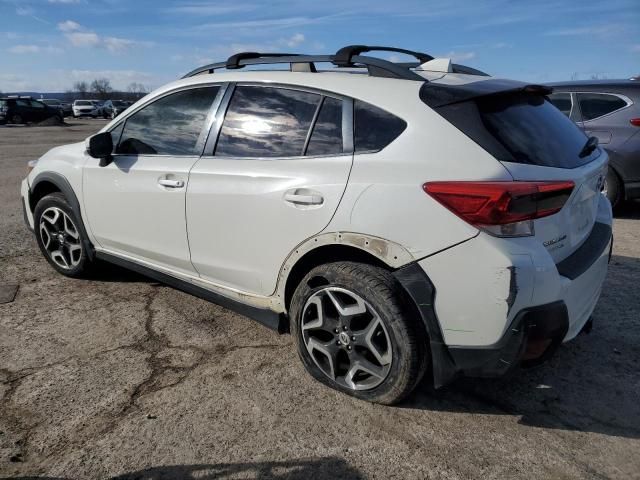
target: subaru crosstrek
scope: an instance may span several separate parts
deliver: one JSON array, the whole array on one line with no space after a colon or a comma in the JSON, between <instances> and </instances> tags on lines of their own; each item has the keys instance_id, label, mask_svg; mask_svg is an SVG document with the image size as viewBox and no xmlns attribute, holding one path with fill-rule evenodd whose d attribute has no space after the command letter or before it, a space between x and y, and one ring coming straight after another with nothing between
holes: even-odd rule
<instances>
[{"instance_id":1,"label":"subaru crosstrek","mask_svg":"<svg viewBox=\"0 0 640 480\"><path fill-rule=\"evenodd\" d=\"M349 46L330 56L242 53L216 64L206 65L146 96L85 142L54 148L34 163L21 188L27 224L34 230L40 250L53 268L66 276L81 276L105 259L247 315L281 332L290 331L305 369L319 381L362 399L391 405L409 394L427 371L437 388L459 375L498 377L519 366L539 363L588 326L606 274L612 239L611 205L601 191L607 169L607 154L547 100L551 88L495 78L478 71L421 53L387 47ZM370 50L393 51L415 56L414 63L395 63L363 54ZM243 71L246 65L286 63L288 71Z\"/></svg>"}]
</instances>

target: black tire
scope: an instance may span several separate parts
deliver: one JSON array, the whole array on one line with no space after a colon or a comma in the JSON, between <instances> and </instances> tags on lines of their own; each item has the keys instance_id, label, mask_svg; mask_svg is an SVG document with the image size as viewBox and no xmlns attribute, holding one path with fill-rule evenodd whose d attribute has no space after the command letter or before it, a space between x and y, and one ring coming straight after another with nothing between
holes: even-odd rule
<instances>
[{"instance_id":1,"label":"black tire","mask_svg":"<svg viewBox=\"0 0 640 480\"><path fill-rule=\"evenodd\" d=\"M408 396L420 381L429 364L427 335L421 323L410 306L409 301L401 287L390 272L374 266L352 262L337 262L318 266L306 275L294 292L290 307L291 331L301 360L306 369L315 379L332 388L366 401L389 405L399 402ZM372 388L359 390L345 386L324 373L308 351L303 332L303 316L305 306L313 295L315 299L319 293L333 287L342 288L356 294L374 309L384 326L384 332L389 340L392 354L388 372L382 382ZM354 341L353 346L355 352L357 346ZM336 357L335 365L339 364Z\"/></svg>"},{"instance_id":2,"label":"black tire","mask_svg":"<svg viewBox=\"0 0 640 480\"><path fill-rule=\"evenodd\" d=\"M613 209L619 207L622 202L623 198L623 186L620 178L613 168L609 167L607 173L606 177L605 184L606 195L611 203Z\"/></svg>"},{"instance_id":3,"label":"black tire","mask_svg":"<svg viewBox=\"0 0 640 480\"><path fill-rule=\"evenodd\" d=\"M45 196L37 202L34 212L34 227L37 243L43 255L52 267L57 271L65 276L77 278L86 276L91 272L93 265L88 255L87 248L88 243L84 233L81 222L77 217L63 194L59 192L55 192ZM69 217L78 236L77 240L70 236L66 246L58 240L49 239L49 242L58 242L54 244L58 250L69 252L68 245L73 241L74 247L77 242L81 249L79 252L75 250L72 260L68 262L70 268L64 268L55 261L47 247L46 234L42 230L42 224L47 221L43 218L43 214L54 211L57 209L60 210Z\"/></svg>"},{"instance_id":4,"label":"black tire","mask_svg":"<svg viewBox=\"0 0 640 480\"><path fill-rule=\"evenodd\" d=\"M16 124L23 124L24 122L24 121L21 115L17 114L13 114L11 118L11 123Z\"/></svg>"}]
</instances>

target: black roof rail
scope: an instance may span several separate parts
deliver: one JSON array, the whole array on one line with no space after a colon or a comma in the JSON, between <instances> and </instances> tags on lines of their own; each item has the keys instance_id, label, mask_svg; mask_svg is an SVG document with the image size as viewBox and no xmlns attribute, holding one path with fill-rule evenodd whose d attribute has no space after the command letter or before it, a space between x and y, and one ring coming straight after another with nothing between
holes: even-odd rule
<instances>
[{"instance_id":1,"label":"black roof rail","mask_svg":"<svg viewBox=\"0 0 640 480\"><path fill-rule=\"evenodd\" d=\"M211 74L220 69L238 69L251 65L261 65L289 63L291 71L297 71L316 72L315 63L331 63L339 68L350 67L355 68L366 67L370 76L396 78L418 81L427 81L410 69L434 58L430 55L403 49L389 47L354 45L342 48L334 55L305 55L301 54L244 52L233 55L224 62L218 62L202 66L193 70L181 78L186 78L205 73ZM401 53L414 56L420 63L396 63L378 58L359 55L369 51L385 51Z\"/></svg>"},{"instance_id":2,"label":"black roof rail","mask_svg":"<svg viewBox=\"0 0 640 480\"><path fill-rule=\"evenodd\" d=\"M354 65L353 58L363 53L375 51L380 51L400 53L415 57L421 64L434 59L431 55L419 52L399 48L378 46L354 45L350 45L342 48L336 53L334 62L337 66L346 67L353 67Z\"/></svg>"}]
</instances>

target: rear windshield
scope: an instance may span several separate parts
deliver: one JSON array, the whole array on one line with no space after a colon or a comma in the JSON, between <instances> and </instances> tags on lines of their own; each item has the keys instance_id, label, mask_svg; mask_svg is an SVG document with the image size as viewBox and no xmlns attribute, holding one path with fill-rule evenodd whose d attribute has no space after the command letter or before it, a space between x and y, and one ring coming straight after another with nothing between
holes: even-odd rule
<instances>
[{"instance_id":1,"label":"rear windshield","mask_svg":"<svg viewBox=\"0 0 640 480\"><path fill-rule=\"evenodd\" d=\"M77 101L74 103L78 106L92 106L93 104L89 101Z\"/></svg>"},{"instance_id":2,"label":"rear windshield","mask_svg":"<svg viewBox=\"0 0 640 480\"><path fill-rule=\"evenodd\" d=\"M486 96L467 101L436 108L436 110L477 143L499 160L510 162L561 168L575 168L590 162L600 154L598 148L586 155L580 156L587 141L586 135L568 118L543 96L523 93L511 93Z\"/></svg>"}]
</instances>

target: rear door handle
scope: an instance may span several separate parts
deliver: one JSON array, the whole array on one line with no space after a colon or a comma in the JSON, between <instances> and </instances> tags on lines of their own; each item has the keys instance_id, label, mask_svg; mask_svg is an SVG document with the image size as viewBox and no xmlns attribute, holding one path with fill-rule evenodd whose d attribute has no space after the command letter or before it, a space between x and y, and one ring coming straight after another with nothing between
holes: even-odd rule
<instances>
[{"instance_id":1,"label":"rear door handle","mask_svg":"<svg viewBox=\"0 0 640 480\"><path fill-rule=\"evenodd\" d=\"M184 181L180 180L176 180L164 178L162 178L158 180L158 184L169 188L183 188L185 184Z\"/></svg>"},{"instance_id":2,"label":"rear door handle","mask_svg":"<svg viewBox=\"0 0 640 480\"><path fill-rule=\"evenodd\" d=\"M322 205L324 200L321 194L315 192L313 193L285 193L284 200L290 203L297 205Z\"/></svg>"}]
</instances>

